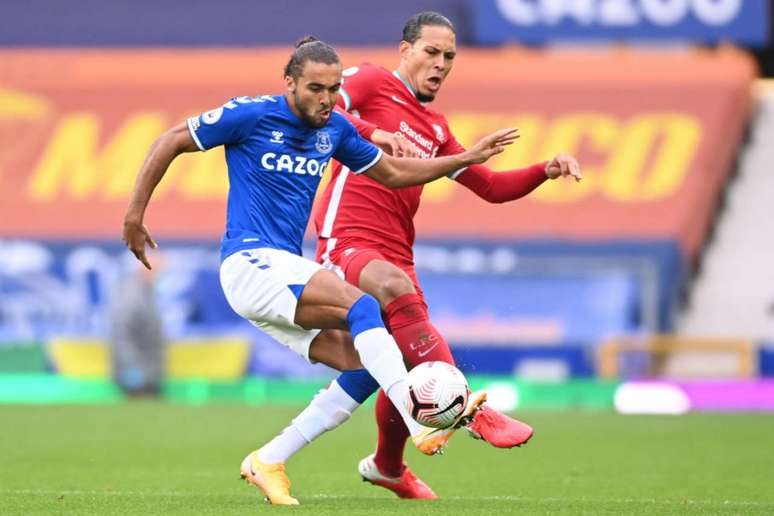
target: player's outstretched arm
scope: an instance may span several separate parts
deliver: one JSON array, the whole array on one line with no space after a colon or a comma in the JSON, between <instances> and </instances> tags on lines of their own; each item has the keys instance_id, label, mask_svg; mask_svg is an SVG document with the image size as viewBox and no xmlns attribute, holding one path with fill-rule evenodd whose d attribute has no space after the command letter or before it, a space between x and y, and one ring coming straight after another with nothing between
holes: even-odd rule
<instances>
[{"instance_id":1,"label":"player's outstretched arm","mask_svg":"<svg viewBox=\"0 0 774 516\"><path fill-rule=\"evenodd\" d=\"M539 163L526 168L496 172L484 165L472 165L453 178L489 203L503 203L518 199L530 193L548 179L555 179L559 177L572 177L577 181L583 179L579 164L575 158L566 154L557 154L552 161Z\"/></svg>"},{"instance_id":2,"label":"player's outstretched arm","mask_svg":"<svg viewBox=\"0 0 774 516\"><path fill-rule=\"evenodd\" d=\"M123 228L123 240L135 256L147 268L151 270L151 266L145 254L145 247L146 243L154 249L158 246L143 223L145 211L154 189L166 172L171 163L179 154L198 150L194 141L185 123L181 123L162 134L152 145L139 172L124 219Z\"/></svg>"},{"instance_id":3,"label":"player's outstretched arm","mask_svg":"<svg viewBox=\"0 0 774 516\"><path fill-rule=\"evenodd\" d=\"M366 171L366 175L390 188L397 188L424 184L471 165L483 163L493 156L504 151L506 146L510 145L519 137L517 129L510 128L500 130L483 138L471 148L458 154L432 159L408 158L397 158L385 155L373 166Z\"/></svg>"}]
</instances>

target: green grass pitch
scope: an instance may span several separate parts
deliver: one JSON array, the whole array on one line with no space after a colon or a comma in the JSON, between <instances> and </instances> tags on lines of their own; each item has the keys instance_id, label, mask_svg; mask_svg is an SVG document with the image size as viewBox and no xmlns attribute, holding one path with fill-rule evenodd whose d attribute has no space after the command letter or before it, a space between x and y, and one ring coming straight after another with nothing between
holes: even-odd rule
<instances>
[{"instance_id":1,"label":"green grass pitch","mask_svg":"<svg viewBox=\"0 0 774 516\"><path fill-rule=\"evenodd\" d=\"M257 490L237 480L241 458L282 428L298 409L285 407L252 407L232 405L186 406L149 402L136 402L110 406L0 406L0 514L215 514L399 514L403 515L602 514L774 514L774 418L770 415L694 415L674 417L619 416L602 412L537 412L520 414L537 428L533 441L522 449L496 450L461 433L453 439L445 456L425 457L412 450L406 455L412 468L436 490L442 500L431 502L401 501L383 489L361 482L356 470L358 460L373 450L375 430L371 408L364 408L343 427L323 437L287 463L294 494L302 502L300 507L275 507L264 504Z\"/></svg>"}]
</instances>

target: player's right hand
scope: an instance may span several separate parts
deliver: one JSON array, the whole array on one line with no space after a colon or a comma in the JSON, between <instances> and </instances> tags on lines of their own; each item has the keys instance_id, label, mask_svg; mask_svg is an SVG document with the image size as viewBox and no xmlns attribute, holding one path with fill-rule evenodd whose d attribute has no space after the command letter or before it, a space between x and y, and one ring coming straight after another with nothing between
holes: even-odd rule
<instances>
[{"instance_id":1,"label":"player's right hand","mask_svg":"<svg viewBox=\"0 0 774 516\"><path fill-rule=\"evenodd\" d=\"M147 269L151 270L152 268L145 254L145 247L146 243L152 248L156 249L158 246L151 236L146 226L143 224L135 222L125 221L123 231L123 240L134 255Z\"/></svg>"},{"instance_id":2,"label":"player's right hand","mask_svg":"<svg viewBox=\"0 0 774 516\"><path fill-rule=\"evenodd\" d=\"M417 149L408 141L402 133L393 133L380 129L375 129L371 136L371 141L394 157L406 157L413 158L418 157Z\"/></svg>"},{"instance_id":3,"label":"player's right hand","mask_svg":"<svg viewBox=\"0 0 774 516\"><path fill-rule=\"evenodd\" d=\"M491 157L504 151L506 146L510 145L520 136L517 128L507 128L495 132L481 139L471 148L465 152L464 159L471 164L480 164L485 162Z\"/></svg>"}]
</instances>

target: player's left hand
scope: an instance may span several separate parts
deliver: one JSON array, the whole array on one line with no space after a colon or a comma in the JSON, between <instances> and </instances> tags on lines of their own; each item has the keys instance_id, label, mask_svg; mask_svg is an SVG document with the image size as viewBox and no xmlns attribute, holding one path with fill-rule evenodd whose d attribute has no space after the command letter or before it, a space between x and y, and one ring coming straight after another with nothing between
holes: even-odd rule
<instances>
[{"instance_id":1,"label":"player's left hand","mask_svg":"<svg viewBox=\"0 0 774 516\"><path fill-rule=\"evenodd\" d=\"M561 153L558 154L546 165L545 170L547 177L551 179L555 179L559 177L565 177L572 176L577 182L582 180L582 175L578 161L571 155Z\"/></svg>"},{"instance_id":2,"label":"player's left hand","mask_svg":"<svg viewBox=\"0 0 774 516\"><path fill-rule=\"evenodd\" d=\"M156 249L158 246L150 234L146 226L140 223L125 221L123 232L123 239L127 246L139 261L150 271L152 268L145 254L145 247L146 243L152 248Z\"/></svg>"},{"instance_id":3,"label":"player's left hand","mask_svg":"<svg viewBox=\"0 0 774 516\"><path fill-rule=\"evenodd\" d=\"M470 164L479 164L483 163L493 156L504 151L506 146L511 145L515 140L519 138L518 129L514 128L510 128L497 131L481 139L472 147L463 154L463 159Z\"/></svg>"},{"instance_id":4,"label":"player's left hand","mask_svg":"<svg viewBox=\"0 0 774 516\"><path fill-rule=\"evenodd\" d=\"M393 133L380 129L375 129L371 136L371 141L394 157L404 157L413 158L418 157L417 149L408 141L402 133Z\"/></svg>"}]
</instances>

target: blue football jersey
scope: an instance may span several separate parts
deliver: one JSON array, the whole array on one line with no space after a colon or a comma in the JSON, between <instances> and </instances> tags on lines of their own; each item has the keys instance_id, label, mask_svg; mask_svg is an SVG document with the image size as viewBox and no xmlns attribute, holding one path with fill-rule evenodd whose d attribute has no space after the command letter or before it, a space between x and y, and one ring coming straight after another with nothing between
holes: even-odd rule
<instances>
[{"instance_id":1,"label":"blue football jersey","mask_svg":"<svg viewBox=\"0 0 774 516\"><path fill-rule=\"evenodd\" d=\"M221 260L242 249L265 247L285 250L300 255L303 238L318 185L331 158L335 158L356 173L364 172L380 159L382 151L362 138L344 116L334 111L326 125L318 129L307 126L290 109L284 96L236 97L220 107L187 120L188 129L199 149L203 151L224 144L230 187L228 196L226 228L221 247Z\"/></svg>"}]
</instances>

